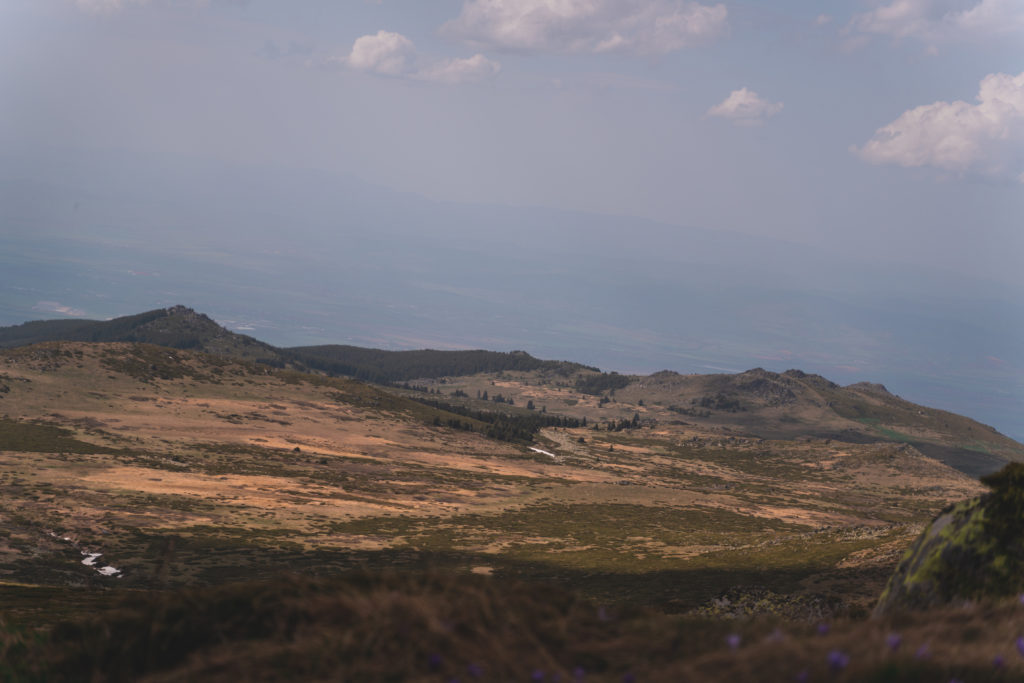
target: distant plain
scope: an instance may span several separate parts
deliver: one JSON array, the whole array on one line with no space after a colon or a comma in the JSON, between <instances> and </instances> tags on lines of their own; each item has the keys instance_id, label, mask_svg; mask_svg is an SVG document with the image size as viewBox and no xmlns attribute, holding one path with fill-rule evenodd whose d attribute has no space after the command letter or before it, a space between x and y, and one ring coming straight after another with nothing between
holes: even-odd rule
<instances>
[{"instance_id":1,"label":"distant plain","mask_svg":"<svg viewBox=\"0 0 1024 683\"><path fill-rule=\"evenodd\" d=\"M280 174L227 167L133 172L128 158L121 172L98 183L81 173L43 182L0 180L0 215L6 226L0 237L0 325L64 315L103 318L186 302L230 327L279 345L345 343L382 348L450 348L523 349L541 358L566 358L620 372L737 372L759 366L778 371L796 367L844 383L872 380L913 401L971 416L1019 439L1024 438L1024 297L1015 283L887 260L883 244L873 261L771 238L669 226L645 220L540 209L442 203L353 181L308 173ZM211 198L208 182L219 188Z\"/></svg>"}]
</instances>

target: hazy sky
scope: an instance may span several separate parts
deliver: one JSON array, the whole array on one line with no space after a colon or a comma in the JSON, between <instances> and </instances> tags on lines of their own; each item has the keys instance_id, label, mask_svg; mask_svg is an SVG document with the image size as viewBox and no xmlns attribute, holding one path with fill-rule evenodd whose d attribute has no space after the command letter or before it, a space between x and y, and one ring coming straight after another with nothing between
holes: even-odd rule
<instances>
[{"instance_id":1,"label":"hazy sky","mask_svg":"<svg viewBox=\"0 0 1024 683\"><path fill-rule=\"evenodd\" d=\"M631 0L365 0L291 2L171 0L4 0L0 5L0 148L3 178L59 173L67 158L96 159L91 175L102 180L104 154L125 152L167 167L212 161L274 168L321 170L440 200L561 208L650 218L672 224L776 236L848 253L927 263L1014 284L1024 284L1024 3L1019 0L849 0L844 2Z\"/></svg>"},{"instance_id":2,"label":"hazy sky","mask_svg":"<svg viewBox=\"0 0 1024 683\"><path fill-rule=\"evenodd\" d=\"M0 325L53 315L107 317L182 303L275 344L347 342L370 346L519 349L623 371L803 368L841 382L880 381L912 400L978 417L1024 439L1024 0L723 0L0 0Z\"/></svg>"}]
</instances>

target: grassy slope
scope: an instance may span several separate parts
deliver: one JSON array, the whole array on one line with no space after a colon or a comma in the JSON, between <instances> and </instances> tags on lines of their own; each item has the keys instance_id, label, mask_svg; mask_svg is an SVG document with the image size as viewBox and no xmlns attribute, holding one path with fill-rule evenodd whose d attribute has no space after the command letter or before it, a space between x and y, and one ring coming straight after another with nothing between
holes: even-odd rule
<instances>
[{"instance_id":1,"label":"grassy slope","mask_svg":"<svg viewBox=\"0 0 1024 683\"><path fill-rule=\"evenodd\" d=\"M148 345L53 343L0 353L0 371L12 388L0 401L0 512L7 534L0 544L0 569L14 582L51 585L110 585L78 561L85 550L103 551L108 562L126 571L119 588L219 582L269 576L286 569L335 573L358 567L442 567L569 584L596 598L688 609L735 585L762 585L782 594L830 593L838 610L866 610L904 545L939 507L978 491L977 484L911 451L890 446L758 441L673 424L618 432L571 429L546 429L540 442L555 458L465 431L432 426L452 417L397 393L343 379L318 376ZM597 398L575 393L576 407Z\"/></svg>"},{"instance_id":2,"label":"grassy slope","mask_svg":"<svg viewBox=\"0 0 1024 683\"><path fill-rule=\"evenodd\" d=\"M461 390L472 396L482 389L512 397L519 406L531 400L538 406L599 422L631 418L632 414L661 423L682 423L712 431L771 439L819 438L851 443L893 442L909 444L928 455L974 477L995 471L1008 461L1024 461L1024 446L988 427L966 417L913 404L872 385L839 386L819 376L792 371L780 374L757 369L734 375L682 375L668 371L645 377L632 377L626 386L600 392L603 398L595 399L576 391L576 378L545 377L539 373L502 373L447 381L447 385L426 384L445 391Z\"/></svg>"},{"instance_id":3,"label":"grassy slope","mask_svg":"<svg viewBox=\"0 0 1024 683\"><path fill-rule=\"evenodd\" d=\"M1007 461L1024 461L1024 446L989 428L965 417L912 404L888 393L881 385L860 384L842 388L821 377L794 370L779 374L757 369L734 375L683 376L668 371L647 377L629 377L605 373L573 363L539 360L523 352L461 351L390 351L335 345L278 349L246 336L229 332L205 316L180 306L106 321L38 321L0 329L0 348L51 340L147 342L177 348L192 348L231 358L293 366L383 383L433 378L510 373L529 383L566 386L582 394L613 397L634 408L643 400L649 408L661 406L655 417L662 421L677 419L708 427L723 426L765 438L820 437L850 442L889 441L911 444L928 455L975 477L994 471Z\"/></svg>"},{"instance_id":4,"label":"grassy slope","mask_svg":"<svg viewBox=\"0 0 1024 683\"><path fill-rule=\"evenodd\" d=\"M8 388L0 403L0 620L5 666L19 678L136 680L146 671L156 680L312 678L430 680L472 676L478 665L493 679L526 679L537 669L567 677L580 665L590 680L779 680L807 670L815 680L826 675L830 650L850 653L853 663L836 680L910 680L956 676L992 681L991 656L1009 654L1018 613L1008 605L899 621L837 623L829 636L817 636L806 620L865 614L904 548L940 507L978 492L978 484L905 446L782 439L767 441L694 424L662 424L631 430L547 429L541 443L555 458L458 430L432 426L439 412L410 399L419 392L393 392L359 383L143 344L52 343L0 352L0 374ZM600 409L597 397L574 391L572 379L505 372L443 385L445 391L485 387L571 414L660 415L666 411L628 401L630 386ZM101 577L80 562L84 552L98 552L125 573L121 580ZM898 653L885 649L885 636L899 628L908 644ZM738 624L718 619L721 612L763 615ZM734 630L742 636L741 652L730 652L723 639ZM930 641L934 656L915 660L911 651ZM112 613L102 607L119 595L129 603ZM734 588L728 606L710 600ZM32 626L66 623L33 636ZM379 578L350 578L362 568ZM669 616L702 606L698 616ZM771 635L783 618L785 635Z\"/></svg>"}]
</instances>

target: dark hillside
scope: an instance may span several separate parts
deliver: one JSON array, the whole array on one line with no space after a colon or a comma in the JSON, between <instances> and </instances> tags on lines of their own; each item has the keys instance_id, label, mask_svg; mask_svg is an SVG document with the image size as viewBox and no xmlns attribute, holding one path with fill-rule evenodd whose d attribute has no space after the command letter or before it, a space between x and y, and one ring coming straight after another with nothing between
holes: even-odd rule
<instances>
[{"instance_id":1,"label":"dark hillside","mask_svg":"<svg viewBox=\"0 0 1024 683\"><path fill-rule=\"evenodd\" d=\"M285 349L293 358L311 368L335 375L344 375L368 381L383 383L399 382L415 379L473 375L478 373L512 371L538 371L564 376L584 370L596 369L570 362L540 360L523 351L501 352L481 350L452 351L432 350L392 351L341 345L297 347Z\"/></svg>"},{"instance_id":2,"label":"dark hillside","mask_svg":"<svg viewBox=\"0 0 1024 683\"><path fill-rule=\"evenodd\" d=\"M229 331L205 315L180 305L104 321L90 320L62 320L34 321L14 326L0 328L0 348L10 348L55 341L146 343L173 348L196 350L243 360L258 361L281 367L289 363L302 368L384 384L422 378L471 375L484 372L533 371L565 377L580 371L597 369L570 362L540 360L523 351L501 352L483 350L447 351L432 350L392 351L341 345L328 345L280 349L247 336Z\"/></svg>"},{"instance_id":3,"label":"dark hillside","mask_svg":"<svg viewBox=\"0 0 1024 683\"><path fill-rule=\"evenodd\" d=\"M105 321L87 320L68 320L34 321L15 326L0 328L0 347L12 348L36 343L55 341L145 343L179 349L189 349L251 361L256 360L278 365L285 364L282 355L275 347L246 336L229 331L205 315L180 305L169 308L155 310Z\"/></svg>"},{"instance_id":4,"label":"dark hillside","mask_svg":"<svg viewBox=\"0 0 1024 683\"><path fill-rule=\"evenodd\" d=\"M101 321L91 320L70 319L66 320L47 320L31 321L18 325L6 327L0 327L0 348L12 348L47 341L67 340L76 339L91 333Z\"/></svg>"}]
</instances>

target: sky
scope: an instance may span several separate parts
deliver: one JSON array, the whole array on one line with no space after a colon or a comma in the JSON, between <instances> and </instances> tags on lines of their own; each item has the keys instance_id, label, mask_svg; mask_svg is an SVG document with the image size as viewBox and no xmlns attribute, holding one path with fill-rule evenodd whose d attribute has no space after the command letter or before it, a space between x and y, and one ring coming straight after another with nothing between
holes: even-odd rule
<instances>
[{"instance_id":1,"label":"sky","mask_svg":"<svg viewBox=\"0 0 1024 683\"><path fill-rule=\"evenodd\" d=\"M650 218L674 224L771 235L866 254L882 249L894 256L1019 282L1024 175L1024 7L1019 0L925 0L701 3L672 0L536 0L281 2L194 0L5 0L0 9L0 86L5 104L0 125L0 145L18 153L128 150L157 159L205 159L350 174L380 185L443 200L564 208Z\"/></svg>"},{"instance_id":2,"label":"sky","mask_svg":"<svg viewBox=\"0 0 1024 683\"><path fill-rule=\"evenodd\" d=\"M927 360L929 380L979 392L994 375L1012 410L1024 404L1024 359L1006 357L1024 334L1024 3L1019 0L837 0L833 2L638 0L368 0L281 2L250 0L5 0L0 3L0 126L0 237L11 260L0 296L0 323L50 315L114 316L170 303L216 307L228 317L284 327L296 303L241 307L168 282L172 272L183 282L204 258L259 273L257 254L297 252L287 284L347 304L347 327L323 304L317 342L335 333L378 346L523 346L532 351L575 352L579 360L650 370L675 358L663 350L689 344L680 371L699 346L703 365L743 369L772 358L875 381L900 374L883 339L910 339L916 314L945 326L930 347L920 323L909 354ZM489 335L469 326L473 300L522 316L529 308L444 274L456 269L504 282L542 262L548 290L586 286L612 301L639 281L676 293L706 285L731 320L686 310L730 350L646 318L675 305L681 294L634 308L633 317L592 312L551 337L533 336L519 323ZM110 278L102 291L75 282L88 269L140 273L114 258L115 249L152 249L166 282L151 289ZM784 310L789 330L737 326L766 283L786 292L759 310ZM612 275L593 282L574 264L559 283L553 242L566 264L576 244ZM405 287L389 290L384 278L339 281L337 270L371 267L395 279L416 271ZM841 342L852 346L827 362L790 346L801 335L810 346ZM858 318L844 335L818 329L839 311ZM617 342L632 334L631 351L601 349L601 324ZM419 318L397 314L410 299L418 301ZM372 306L393 311L386 324L366 313ZM811 303L802 295L821 290L834 298ZM560 315L555 301L544 301L549 321ZM277 333L281 341L304 343L307 337ZM744 290L729 289L754 271Z\"/></svg>"}]
</instances>

